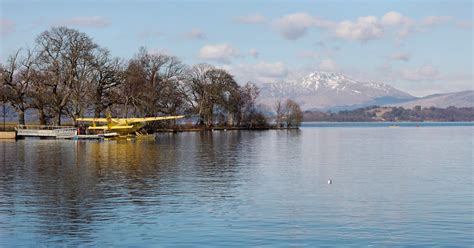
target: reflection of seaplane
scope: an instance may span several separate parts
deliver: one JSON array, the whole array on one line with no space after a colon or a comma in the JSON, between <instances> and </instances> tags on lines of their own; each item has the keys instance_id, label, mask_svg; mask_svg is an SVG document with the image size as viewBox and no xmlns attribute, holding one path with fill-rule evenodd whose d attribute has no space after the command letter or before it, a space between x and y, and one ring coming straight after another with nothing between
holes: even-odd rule
<instances>
[{"instance_id":1,"label":"reflection of seaplane","mask_svg":"<svg viewBox=\"0 0 474 248\"><path fill-rule=\"evenodd\" d=\"M172 120L182 118L185 116L169 116L155 117L133 118L112 118L110 115L106 118L77 118L76 120L80 122L89 122L93 124L87 128L90 130L94 131L98 134L101 130L100 136L105 138L126 137L131 137L144 135L140 131L144 126L146 122L158 121L167 120ZM97 126L96 123L106 123L106 125Z\"/></svg>"}]
</instances>

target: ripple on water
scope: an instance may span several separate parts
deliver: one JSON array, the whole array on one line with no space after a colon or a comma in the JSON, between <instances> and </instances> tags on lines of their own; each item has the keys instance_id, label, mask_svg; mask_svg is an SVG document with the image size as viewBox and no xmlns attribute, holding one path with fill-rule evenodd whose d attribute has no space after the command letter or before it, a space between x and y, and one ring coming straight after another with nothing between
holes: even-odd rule
<instances>
[{"instance_id":1,"label":"ripple on water","mask_svg":"<svg viewBox=\"0 0 474 248\"><path fill-rule=\"evenodd\" d=\"M105 246L153 244L167 246L209 245L214 246L348 246L417 246L473 246L473 211L472 145L473 127L435 127L390 129L381 127L348 128L334 127L314 128L308 127L296 132L288 131L183 133L158 135L156 141L134 142L84 142L36 140L0 143L0 246L75 245ZM329 177L334 181L331 185L326 184Z\"/></svg>"}]
</instances>

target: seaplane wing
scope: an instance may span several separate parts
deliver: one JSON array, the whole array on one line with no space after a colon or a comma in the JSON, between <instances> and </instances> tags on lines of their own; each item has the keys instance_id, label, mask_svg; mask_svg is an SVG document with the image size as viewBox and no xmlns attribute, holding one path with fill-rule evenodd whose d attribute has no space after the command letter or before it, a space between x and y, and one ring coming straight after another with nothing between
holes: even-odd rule
<instances>
[{"instance_id":1,"label":"seaplane wing","mask_svg":"<svg viewBox=\"0 0 474 248\"><path fill-rule=\"evenodd\" d=\"M88 129L93 130L108 130L108 126L89 126Z\"/></svg>"},{"instance_id":2,"label":"seaplane wing","mask_svg":"<svg viewBox=\"0 0 474 248\"><path fill-rule=\"evenodd\" d=\"M136 118L129 118L126 120L128 124L129 123L138 123L154 121L167 120L169 120L182 118L186 117L183 115L179 115L181 116L170 116L154 117Z\"/></svg>"},{"instance_id":3,"label":"seaplane wing","mask_svg":"<svg viewBox=\"0 0 474 248\"><path fill-rule=\"evenodd\" d=\"M110 127L111 130L115 130L126 129L131 129L135 127L136 126L130 125L117 125L119 126L114 126Z\"/></svg>"},{"instance_id":4,"label":"seaplane wing","mask_svg":"<svg viewBox=\"0 0 474 248\"><path fill-rule=\"evenodd\" d=\"M135 127L132 125L120 125L118 126L92 126L88 127L88 129L93 130L116 130L127 129L131 129Z\"/></svg>"},{"instance_id":5,"label":"seaplane wing","mask_svg":"<svg viewBox=\"0 0 474 248\"><path fill-rule=\"evenodd\" d=\"M99 122L106 123L108 122L107 118L77 118L76 121L91 122Z\"/></svg>"}]
</instances>

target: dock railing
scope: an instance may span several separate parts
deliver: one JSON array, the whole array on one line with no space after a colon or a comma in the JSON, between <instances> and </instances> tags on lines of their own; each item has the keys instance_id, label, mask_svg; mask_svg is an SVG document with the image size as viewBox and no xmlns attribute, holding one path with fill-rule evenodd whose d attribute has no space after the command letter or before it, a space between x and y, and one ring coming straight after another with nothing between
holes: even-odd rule
<instances>
[{"instance_id":1,"label":"dock railing","mask_svg":"<svg viewBox=\"0 0 474 248\"><path fill-rule=\"evenodd\" d=\"M37 125L19 125L16 127L17 135L18 136L40 137L44 137L67 138L71 138L77 134L77 128L70 126L59 126Z\"/></svg>"}]
</instances>

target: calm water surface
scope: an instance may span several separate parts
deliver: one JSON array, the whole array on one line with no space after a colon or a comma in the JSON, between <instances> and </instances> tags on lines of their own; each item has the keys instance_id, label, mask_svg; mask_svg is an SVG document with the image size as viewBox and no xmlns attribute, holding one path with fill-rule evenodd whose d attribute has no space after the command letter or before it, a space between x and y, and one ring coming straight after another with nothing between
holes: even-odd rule
<instances>
[{"instance_id":1,"label":"calm water surface","mask_svg":"<svg viewBox=\"0 0 474 248\"><path fill-rule=\"evenodd\" d=\"M186 246L195 245L226 246L356 246L449 246L474 247L474 227L473 126L432 126L389 128L385 126L375 127L339 126L314 127L307 125L299 131L241 131L169 134L159 135L155 139L132 142L84 142L45 140L0 141L0 247L27 246L117 246ZM329 178L333 183L327 184Z\"/></svg>"}]
</instances>

